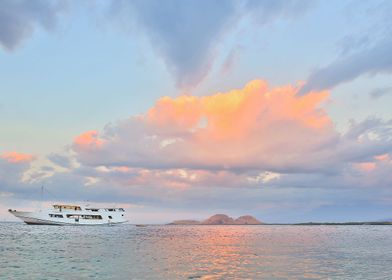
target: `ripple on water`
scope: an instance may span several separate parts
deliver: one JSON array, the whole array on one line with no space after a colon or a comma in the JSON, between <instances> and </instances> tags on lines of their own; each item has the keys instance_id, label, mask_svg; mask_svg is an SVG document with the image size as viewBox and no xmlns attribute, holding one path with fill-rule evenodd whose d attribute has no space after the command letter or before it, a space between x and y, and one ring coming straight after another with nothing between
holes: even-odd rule
<instances>
[{"instance_id":1,"label":"ripple on water","mask_svg":"<svg viewBox=\"0 0 392 280\"><path fill-rule=\"evenodd\" d=\"M337 279L388 279L392 273L390 252L392 248L392 227L386 226L163 226L135 227L131 225L125 225L113 227L78 227L32 226L19 223L0 223L0 279L186 279Z\"/></svg>"}]
</instances>

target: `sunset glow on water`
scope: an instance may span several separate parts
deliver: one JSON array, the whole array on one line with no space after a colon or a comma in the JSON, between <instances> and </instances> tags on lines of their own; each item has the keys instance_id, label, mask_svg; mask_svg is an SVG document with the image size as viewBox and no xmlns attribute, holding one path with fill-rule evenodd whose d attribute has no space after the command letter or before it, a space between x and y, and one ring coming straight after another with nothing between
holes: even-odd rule
<instances>
[{"instance_id":1,"label":"sunset glow on water","mask_svg":"<svg viewBox=\"0 0 392 280\"><path fill-rule=\"evenodd\" d=\"M234 279L387 279L392 272L388 265L392 260L389 253L391 249L392 233L388 226L159 226L137 227L130 225L111 227L79 227L29 226L17 223L11 224L1 223L0 228L0 250L4 261L0 262L1 279Z\"/></svg>"}]
</instances>

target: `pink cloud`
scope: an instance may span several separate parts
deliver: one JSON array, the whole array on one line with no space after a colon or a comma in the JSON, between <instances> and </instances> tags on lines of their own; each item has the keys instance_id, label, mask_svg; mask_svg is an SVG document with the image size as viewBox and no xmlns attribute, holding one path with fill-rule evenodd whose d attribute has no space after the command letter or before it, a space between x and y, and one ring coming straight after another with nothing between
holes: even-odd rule
<instances>
[{"instance_id":1,"label":"pink cloud","mask_svg":"<svg viewBox=\"0 0 392 280\"><path fill-rule=\"evenodd\" d=\"M376 163L372 162L364 162L362 163L357 163L356 162L355 167L358 169L362 171L371 171L375 169L376 167Z\"/></svg>"},{"instance_id":2,"label":"pink cloud","mask_svg":"<svg viewBox=\"0 0 392 280\"><path fill-rule=\"evenodd\" d=\"M34 160L34 156L30 155L31 154L20 153L13 151L5 153L1 155L0 154L0 158L2 158L6 160L11 163L26 163L30 162Z\"/></svg>"},{"instance_id":3,"label":"pink cloud","mask_svg":"<svg viewBox=\"0 0 392 280\"><path fill-rule=\"evenodd\" d=\"M391 177L390 174L392 167L392 161L391 161L388 153L383 153L385 154L380 154L372 156L372 160L360 162L354 162L351 167L355 170L360 171L362 176L364 175L368 177L368 178L373 177L371 181L375 182L377 177L382 177L383 181L386 178ZM358 176L357 172L354 176ZM386 177L385 174L389 174ZM381 174L386 173L383 175Z\"/></svg>"},{"instance_id":4,"label":"pink cloud","mask_svg":"<svg viewBox=\"0 0 392 280\"><path fill-rule=\"evenodd\" d=\"M78 136L74 139L74 146L77 150L77 148L86 149L90 149L100 147L103 143L103 141L98 138L98 132L94 130L90 130L92 131L88 131Z\"/></svg>"},{"instance_id":5,"label":"pink cloud","mask_svg":"<svg viewBox=\"0 0 392 280\"><path fill-rule=\"evenodd\" d=\"M329 98L328 91L312 92L304 96L297 95L299 86L270 87L264 80L255 80L250 82L243 88L201 96L184 95L173 98L168 96L158 99L155 105L144 113L107 126L100 132L94 130L86 132L75 138L72 147L80 167L76 174L83 177L89 186L110 186L120 192L133 192L146 197L157 190L157 194L169 193L188 190L194 187L255 187L263 185L300 186L306 187L317 186L354 186L386 185L389 177L381 175L389 172L391 168L387 155L392 148L388 135L384 135L390 123L375 119L368 119L359 123L352 122L348 130L342 134L337 132L332 121L322 106Z\"/></svg>"},{"instance_id":6,"label":"pink cloud","mask_svg":"<svg viewBox=\"0 0 392 280\"><path fill-rule=\"evenodd\" d=\"M226 169L237 168L249 168L293 166L303 162L304 155L309 156L316 150L337 137L332 122L324 110L319 107L328 97L328 92L314 92L301 97L296 94L298 90L295 86L269 88L267 82L260 80L250 81L243 89L237 89L224 93L218 93L208 96L180 96L175 98L167 97L160 98L146 114L126 120L116 125L109 126L102 134L105 144L99 139L97 131L91 131L81 135L74 141L74 149L78 154L78 159L88 165L107 165L109 161L118 165L145 168L157 167L162 168ZM100 147L91 151L83 147Z\"/></svg>"},{"instance_id":7,"label":"pink cloud","mask_svg":"<svg viewBox=\"0 0 392 280\"><path fill-rule=\"evenodd\" d=\"M383 154L375 156L374 158L379 161L385 161L383 162L387 161L390 161L390 157L388 153L384 154Z\"/></svg>"},{"instance_id":8,"label":"pink cloud","mask_svg":"<svg viewBox=\"0 0 392 280\"><path fill-rule=\"evenodd\" d=\"M102 184L102 180L107 183L111 182L123 186L135 186L152 187L157 186L165 188L180 189L187 189L194 186L213 186L236 187L241 186L247 178L247 174L235 174L231 172L223 170L219 171L200 170L180 168L174 169L158 169L132 168L124 166L114 167L105 167L101 166L96 168L92 175L95 178L100 179L96 181ZM253 181L248 185L253 185Z\"/></svg>"}]
</instances>

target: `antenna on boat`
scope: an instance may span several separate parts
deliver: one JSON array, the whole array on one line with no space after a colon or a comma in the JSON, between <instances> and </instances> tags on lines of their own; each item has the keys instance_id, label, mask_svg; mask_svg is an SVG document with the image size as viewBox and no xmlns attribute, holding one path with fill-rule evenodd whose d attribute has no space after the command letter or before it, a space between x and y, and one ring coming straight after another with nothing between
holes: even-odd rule
<instances>
[{"instance_id":1,"label":"antenna on boat","mask_svg":"<svg viewBox=\"0 0 392 280\"><path fill-rule=\"evenodd\" d=\"M41 196L40 207L40 211L42 208L43 198L44 186L43 184L41 187Z\"/></svg>"}]
</instances>

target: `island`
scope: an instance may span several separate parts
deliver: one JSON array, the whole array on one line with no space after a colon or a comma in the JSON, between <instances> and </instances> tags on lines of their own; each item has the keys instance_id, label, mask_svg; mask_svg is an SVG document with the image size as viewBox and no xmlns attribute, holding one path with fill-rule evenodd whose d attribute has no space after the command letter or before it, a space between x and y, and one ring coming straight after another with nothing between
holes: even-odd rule
<instances>
[{"instance_id":1,"label":"island","mask_svg":"<svg viewBox=\"0 0 392 280\"><path fill-rule=\"evenodd\" d=\"M392 225L392 220L373 221L345 222L314 222L292 223L266 223L262 222L250 215L241 216L236 219L224 214L216 214L202 221L194 220L180 220L174 221L166 225L280 225L303 226L340 226L373 225Z\"/></svg>"},{"instance_id":2,"label":"island","mask_svg":"<svg viewBox=\"0 0 392 280\"><path fill-rule=\"evenodd\" d=\"M177 221L172 221L174 222L167 224L170 225L200 225L201 223L200 221L194 220L175 220Z\"/></svg>"},{"instance_id":3,"label":"island","mask_svg":"<svg viewBox=\"0 0 392 280\"><path fill-rule=\"evenodd\" d=\"M247 215L241 216L236 219L234 219L224 214L216 214L203 221L191 220L178 220L168 224L169 225L258 225L265 224L262 222L250 215Z\"/></svg>"}]
</instances>

